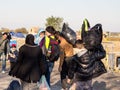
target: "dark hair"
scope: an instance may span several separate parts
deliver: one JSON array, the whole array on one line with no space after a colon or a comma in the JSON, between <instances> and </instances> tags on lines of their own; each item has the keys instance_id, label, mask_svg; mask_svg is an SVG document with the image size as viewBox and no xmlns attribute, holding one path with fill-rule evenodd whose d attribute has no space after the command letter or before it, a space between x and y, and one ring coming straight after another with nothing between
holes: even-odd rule
<instances>
[{"instance_id":1,"label":"dark hair","mask_svg":"<svg viewBox=\"0 0 120 90\"><path fill-rule=\"evenodd\" d=\"M21 90L20 84L18 80L14 80L8 85L10 86L6 89L9 90Z\"/></svg>"},{"instance_id":2,"label":"dark hair","mask_svg":"<svg viewBox=\"0 0 120 90\"><path fill-rule=\"evenodd\" d=\"M77 40L76 40L75 44L83 44L83 41L79 39Z\"/></svg>"},{"instance_id":3,"label":"dark hair","mask_svg":"<svg viewBox=\"0 0 120 90\"><path fill-rule=\"evenodd\" d=\"M7 35L7 39L10 40L11 38L11 37L10 33L6 32L5 32L1 35Z\"/></svg>"},{"instance_id":4,"label":"dark hair","mask_svg":"<svg viewBox=\"0 0 120 90\"><path fill-rule=\"evenodd\" d=\"M34 36L32 34L28 34L26 37L25 43L31 45L35 45L34 40Z\"/></svg>"},{"instance_id":5,"label":"dark hair","mask_svg":"<svg viewBox=\"0 0 120 90\"><path fill-rule=\"evenodd\" d=\"M57 31L55 33L55 38L58 39L60 35L60 33L61 32Z\"/></svg>"},{"instance_id":6,"label":"dark hair","mask_svg":"<svg viewBox=\"0 0 120 90\"><path fill-rule=\"evenodd\" d=\"M54 35L56 32L56 31L53 26L48 26L46 29L46 31Z\"/></svg>"}]
</instances>

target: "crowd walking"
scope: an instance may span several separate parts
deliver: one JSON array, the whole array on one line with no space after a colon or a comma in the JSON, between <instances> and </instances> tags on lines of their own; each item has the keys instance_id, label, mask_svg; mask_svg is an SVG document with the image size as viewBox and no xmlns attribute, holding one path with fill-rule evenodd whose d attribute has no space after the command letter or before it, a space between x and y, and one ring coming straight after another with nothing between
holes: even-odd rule
<instances>
[{"instance_id":1,"label":"crowd walking","mask_svg":"<svg viewBox=\"0 0 120 90\"><path fill-rule=\"evenodd\" d=\"M64 24L61 32L55 30L53 26L49 26L44 29L46 30L40 29L39 32L37 39L33 34L28 34L25 39L25 44L20 47L18 51L17 52L16 45L13 44L10 48L9 44L10 38L8 34L5 33L4 32L0 41L0 52L2 63L2 73L5 73L5 67L6 59L10 60L11 67L10 68L9 75L13 77L18 78L20 81L20 88L17 90L42 90L40 84L38 86L38 82L39 84L41 80L47 81L45 82L49 85L47 87L43 87L42 86L43 90L48 87L50 87L46 90L49 90L51 87L51 82L50 84L51 76L52 78L51 73L53 69L55 61L59 60L59 63L58 70L60 73L61 86L62 90L93 90L92 81L92 79L101 75L107 72L105 68L103 63L100 61L106 56L106 52L101 43L102 41L102 26L101 24L97 24L93 27L91 29L89 22L85 19L83 22L81 34L81 40L76 38L76 34L68 25ZM77 53L74 53L74 48L77 48Z\"/></svg>"}]
</instances>

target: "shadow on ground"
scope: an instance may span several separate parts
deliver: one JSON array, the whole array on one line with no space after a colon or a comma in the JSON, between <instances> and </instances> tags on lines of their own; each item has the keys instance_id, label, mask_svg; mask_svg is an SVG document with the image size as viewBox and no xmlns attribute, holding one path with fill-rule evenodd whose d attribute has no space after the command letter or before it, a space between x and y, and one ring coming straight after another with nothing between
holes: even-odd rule
<instances>
[{"instance_id":1,"label":"shadow on ground","mask_svg":"<svg viewBox=\"0 0 120 90\"><path fill-rule=\"evenodd\" d=\"M106 87L106 82L102 81L101 82L95 81L93 84L93 86L94 90L107 90Z\"/></svg>"}]
</instances>

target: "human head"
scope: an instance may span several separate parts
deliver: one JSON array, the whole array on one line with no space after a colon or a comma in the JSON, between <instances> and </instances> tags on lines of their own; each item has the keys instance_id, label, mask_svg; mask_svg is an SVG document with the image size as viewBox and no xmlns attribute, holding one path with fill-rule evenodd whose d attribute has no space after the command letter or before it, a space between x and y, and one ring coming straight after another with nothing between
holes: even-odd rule
<instances>
[{"instance_id":1,"label":"human head","mask_svg":"<svg viewBox=\"0 0 120 90\"><path fill-rule=\"evenodd\" d=\"M76 39L75 46L75 47L80 49L83 48L83 41L79 39L77 41Z\"/></svg>"},{"instance_id":2,"label":"human head","mask_svg":"<svg viewBox=\"0 0 120 90\"><path fill-rule=\"evenodd\" d=\"M20 84L18 80L12 80L12 81L7 89L8 90L21 90L21 88Z\"/></svg>"},{"instance_id":3,"label":"human head","mask_svg":"<svg viewBox=\"0 0 120 90\"><path fill-rule=\"evenodd\" d=\"M31 34L29 34L26 36L25 43L31 45L35 45L34 40L34 36Z\"/></svg>"},{"instance_id":4,"label":"human head","mask_svg":"<svg viewBox=\"0 0 120 90\"><path fill-rule=\"evenodd\" d=\"M11 46L12 48L16 48L16 44L12 44Z\"/></svg>"},{"instance_id":5,"label":"human head","mask_svg":"<svg viewBox=\"0 0 120 90\"><path fill-rule=\"evenodd\" d=\"M44 31L39 34L39 35L41 38L45 36L45 31Z\"/></svg>"},{"instance_id":6,"label":"human head","mask_svg":"<svg viewBox=\"0 0 120 90\"><path fill-rule=\"evenodd\" d=\"M44 29L40 29L38 33L39 36L41 37L45 36L45 30Z\"/></svg>"},{"instance_id":7,"label":"human head","mask_svg":"<svg viewBox=\"0 0 120 90\"><path fill-rule=\"evenodd\" d=\"M61 41L62 40L64 39L65 40L62 33L58 31L58 32L55 33L55 35L56 39Z\"/></svg>"},{"instance_id":8,"label":"human head","mask_svg":"<svg viewBox=\"0 0 120 90\"><path fill-rule=\"evenodd\" d=\"M6 33L5 31L2 35L2 37L4 40L7 39L8 35L7 31Z\"/></svg>"},{"instance_id":9,"label":"human head","mask_svg":"<svg viewBox=\"0 0 120 90\"><path fill-rule=\"evenodd\" d=\"M44 33L48 36L53 35L55 35L56 30L55 30L53 26L50 26L46 27L46 32Z\"/></svg>"},{"instance_id":10,"label":"human head","mask_svg":"<svg viewBox=\"0 0 120 90\"><path fill-rule=\"evenodd\" d=\"M55 36L55 37L58 41L60 35L60 31L56 31Z\"/></svg>"},{"instance_id":11,"label":"human head","mask_svg":"<svg viewBox=\"0 0 120 90\"><path fill-rule=\"evenodd\" d=\"M7 32L4 32L2 35L3 39L5 40L6 39L10 40L11 39L11 35Z\"/></svg>"}]
</instances>

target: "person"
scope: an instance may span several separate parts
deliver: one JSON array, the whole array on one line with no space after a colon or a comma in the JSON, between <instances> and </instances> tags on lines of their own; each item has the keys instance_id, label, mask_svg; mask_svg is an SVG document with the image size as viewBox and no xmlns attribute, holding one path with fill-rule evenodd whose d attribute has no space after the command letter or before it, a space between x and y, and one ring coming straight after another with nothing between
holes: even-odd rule
<instances>
[{"instance_id":1,"label":"person","mask_svg":"<svg viewBox=\"0 0 120 90\"><path fill-rule=\"evenodd\" d=\"M7 89L5 90L21 90L21 88L20 84L18 80L14 80L11 82L10 83Z\"/></svg>"},{"instance_id":2,"label":"person","mask_svg":"<svg viewBox=\"0 0 120 90\"><path fill-rule=\"evenodd\" d=\"M12 69L17 61L18 53L18 51L16 47L16 44L12 44L11 47L10 53L8 55L8 59L10 62L10 68Z\"/></svg>"},{"instance_id":3,"label":"person","mask_svg":"<svg viewBox=\"0 0 120 90\"><path fill-rule=\"evenodd\" d=\"M75 78L74 83L71 87L70 90L93 90L92 87L92 78L99 76L102 73L97 72L95 73L92 72L97 68L95 65L95 61L96 63L98 59L99 60L105 57L105 51L103 47L101 46L103 45L99 45L98 47L99 49L94 50L96 51L91 50L87 50L84 46L84 44L82 40L77 40L75 44L76 46L79 50L79 52L71 58L74 58L71 60L69 69L68 74L68 78L69 78L67 82L70 83L70 81L74 78Z\"/></svg>"},{"instance_id":4,"label":"person","mask_svg":"<svg viewBox=\"0 0 120 90\"><path fill-rule=\"evenodd\" d=\"M40 29L35 40L35 44L39 45L41 40L42 40L45 35L45 30L44 29Z\"/></svg>"},{"instance_id":5,"label":"person","mask_svg":"<svg viewBox=\"0 0 120 90\"><path fill-rule=\"evenodd\" d=\"M47 57L46 59L48 66L46 77L49 87L50 85L50 77L52 70L54 66L54 61L50 61L50 58L48 58L50 56L51 52L51 48L52 48L50 44L51 44L51 40L54 44L54 42L57 43L58 43L56 40L55 35L56 31L53 26L48 26L47 28L46 26L45 33L45 37L41 40L40 45L41 49L42 47L43 54Z\"/></svg>"},{"instance_id":6,"label":"person","mask_svg":"<svg viewBox=\"0 0 120 90\"><path fill-rule=\"evenodd\" d=\"M84 42L80 39L79 39L77 40L76 41L74 47L74 55L81 51L82 50L84 50L85 49L83 43Z\"/></svg>"},{"instance_id":7,"label":"person","mask_svg":"<svg viewBox=\"0 0 120 90\"><path fill-rule=\"evenodd\" d=\"M60 73L60 75L62 87L63 90L67 90L68 89L67 84L67 78L69 65L69 61L71 57L72 55L73 57L73 45L66 41L66 39L64 38L62 33L60 33L59 38L60 42L59 46L60 44L60 57L59 68L58 69Z\"/></svg>"},{"instance_id":8,"label":"person","mask_svg":"<svg viewBox=\"0 0 120 90\"><path fill-rule=\"evenodd\" d=\"M43 58L45 58L40 47L34 43L34 36L32 34L28 34L26 37L25 42L26 43L19 48L19 52L17 60L17 62L14 67L14 68L11 69L9 73L10 76L14 76L20 79L21 83L22 90L38 90L37 82L39 81L42 75L45 75L47 66L46 65L45 59Z\"/></svg>"},{"instance_id":9,"label":"person","mask_svg":"<svg viewBox=\"0 0 120 90\"><path fill-rule=\"evenodd\" d=\"M11 35L10 37L9 33L5 32L2 34L2 36L0 40L0 56L2 63L2 73L5 73L6 69L6 64L7 56L10 50L9 41L10 43Z\"/></svg>"},{"instance_id":10,"label":"person","mask_svg":"<svg viewBox=\"0 0 120 90\"><path fill-rule=\"evenodd\" d=\"M86 31L86 25L84 21L82 25L81 38L83 42L84 47L82 48L85 50L80 50L78 53L73 56L71 60L69 69L68 73L68 84L70 80L69 79L71 79L75 78L75 83L72 85L76 86L73 88L76 90L93 90L92 87L92 79L101 75L107 72L107 70L106 70L104 65L101 60L106 56L106 52L102 45L102 37L103 33L102 35L103 29L102 31L102 26L101 24L97 24L91 28L88 28L90 29ZM70 90L72 90L71 88Z\"/></svg>"}]
</instances>

